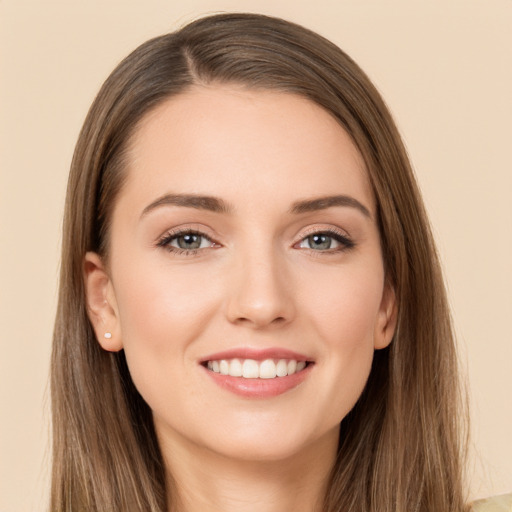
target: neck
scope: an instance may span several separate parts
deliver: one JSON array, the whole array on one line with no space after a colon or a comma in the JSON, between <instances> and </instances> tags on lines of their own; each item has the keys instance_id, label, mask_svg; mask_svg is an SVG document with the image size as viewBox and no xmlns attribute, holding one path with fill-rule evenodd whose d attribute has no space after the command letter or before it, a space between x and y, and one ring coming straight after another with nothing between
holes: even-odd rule
<instances>
[{"instance_id":1,"label":"neck","mask_svg":"<svg viewBox=\"0 0 512 512\"><path fill-rule=\"evenodd\" d=\"M162 447L168 473L168 481L172 496L171 512L281 512L286 509L296 512L321 512L329 475L335 461L337 442L331 435L310 446L303 449L300 453L281 460L257 461L229 458L196 445L185 445L181 443L166 443Z\"/></svg>"}]
</instances>

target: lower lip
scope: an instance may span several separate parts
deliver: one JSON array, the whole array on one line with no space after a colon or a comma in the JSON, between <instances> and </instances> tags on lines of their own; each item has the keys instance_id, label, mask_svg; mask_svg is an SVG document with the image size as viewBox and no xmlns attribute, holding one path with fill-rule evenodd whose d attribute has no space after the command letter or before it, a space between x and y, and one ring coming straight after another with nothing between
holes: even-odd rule
<instances>
[{"instance_id":1,"label":"lower lip","mask_svg":"<svg viewBox=\"0 0 512 512\"><path fill-rule=\"evenodd\" d=\"M225 375L209 370L203 366L201 366L207 374L217 385L237 395L248 398L268 398L277 396L285 393L301 384L309 375L314 364L310 363L306 368L295 374L283 377L278 377L271 379L249 379Z\"/></svg>"}]
</instances>

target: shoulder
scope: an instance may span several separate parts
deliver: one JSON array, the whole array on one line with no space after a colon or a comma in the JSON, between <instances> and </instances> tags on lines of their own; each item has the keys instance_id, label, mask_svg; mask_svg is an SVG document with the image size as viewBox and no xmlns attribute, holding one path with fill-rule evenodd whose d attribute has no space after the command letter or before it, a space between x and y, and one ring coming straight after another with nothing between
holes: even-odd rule
<instances>
[{"instance_id":1,"label":"shoulder","mask_svg":"<svg viewBox=\"0 0 512 512\"><path fill-rule=\"evenodd\" d=\"M512 512L512 493L479 500L474 502L472 506L471 512Z\"/></svg>"}]
</instances>

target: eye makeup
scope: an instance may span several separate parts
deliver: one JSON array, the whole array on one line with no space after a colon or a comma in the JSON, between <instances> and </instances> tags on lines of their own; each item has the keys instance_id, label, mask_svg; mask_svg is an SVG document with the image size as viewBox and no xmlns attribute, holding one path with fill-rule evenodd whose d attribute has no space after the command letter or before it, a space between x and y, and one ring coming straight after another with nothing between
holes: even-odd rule
<instances>
[{"instance_id":1,"label":"eye makeup","mask_svg":"<svg viewBox=\"0 0 512 512\"><path fill-rule=\"evenodd\" d=\"M201 230L186 228L176 230L173 230L166 233L157 241L156 246L163 248L169 252L179 256L194 256L208 249L215 249L222 246ZM293 248L326 255L330 255L350 250L355 247L355 243L342 231L331 228L326 229L312 228L302 235L299 241L293 244Z\"/></svg>"}]
</instances>

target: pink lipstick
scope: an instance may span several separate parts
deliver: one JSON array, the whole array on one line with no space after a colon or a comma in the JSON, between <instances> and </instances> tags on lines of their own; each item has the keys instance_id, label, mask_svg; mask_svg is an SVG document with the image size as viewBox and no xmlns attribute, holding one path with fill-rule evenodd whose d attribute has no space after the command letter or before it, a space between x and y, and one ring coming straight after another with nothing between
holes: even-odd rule
<instances>
[{"instance_id":1,"label":"pink lipstick","mask_svg":"<svg viewBox=\"0 0 512 512\"><path fill-rule=\"evenodd\" d=\"M277 396L297 386L307 378L314 365L312 358L289 350L280 348L262 349L240 348L215 353L203 358L200 362L208 376L219 386L241 396L256 398L264 398Z\"/></svg>"}]
</instances>

